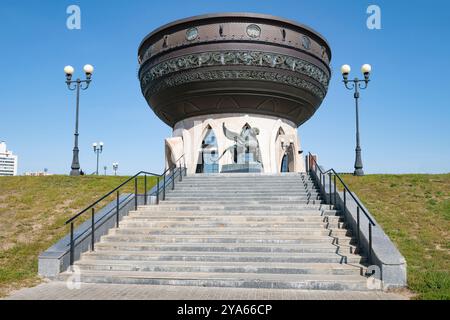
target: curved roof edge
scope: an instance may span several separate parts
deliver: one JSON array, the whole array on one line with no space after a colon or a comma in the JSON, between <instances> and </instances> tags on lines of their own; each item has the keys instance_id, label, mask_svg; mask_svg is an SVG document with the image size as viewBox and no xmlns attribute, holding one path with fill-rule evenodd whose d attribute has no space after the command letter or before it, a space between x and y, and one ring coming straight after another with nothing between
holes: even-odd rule
<instances>
[{"instance_id":1,"label":"curved roof edge","mask_svg":"<svg viewBox=\"0 0 450 320\"><path fill-rule=\"evenodd\" d=\"M138 52L146 41L158 33L165 29L171 28L188 22L206 20L221 18L255 18L259 19L272 20L280 23L280 22L292 25L298 28L306 30L320 38L327 46L328 51L331 62L331 48L328 42L324 36L320 33L310 27L292 20L280 17L267 14L256 13L246 12L221 12L219 13L214 13L198 15L180 19L170 22L159 27L151 32L143 39L139 45Z\"/></svg>"}]
</instances>

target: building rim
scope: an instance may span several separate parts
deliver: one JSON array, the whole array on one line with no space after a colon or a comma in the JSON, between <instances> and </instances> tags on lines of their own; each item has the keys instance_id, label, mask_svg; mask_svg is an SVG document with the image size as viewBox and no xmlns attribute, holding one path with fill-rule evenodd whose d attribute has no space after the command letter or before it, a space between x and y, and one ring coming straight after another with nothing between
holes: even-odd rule
<instances>
[{"instance_id":1,"label":"building rim","mask_svg":"<svg viewBox=\"0 0 450 320\"><path fill-rule=\"evenodd\" d=\"M305 30L313 35L323 42L326 46L327 53L330 61L332 60L331 46L323 35L314 29L308 26L292 20L281 17L268 14L245 12L218 12L216 13L202 14L176 20L163 25L154 30L144 37L144 38L139 45L138 55L141 55L144 46L161 32L165 30L177 27L177 26L191 22L214 20L222 18L250 18L273 21L279 24L281 23L293 26L294 28Z\"/></svg>"},{"instance_id":2,"label":"building rim","mask_svg":"<svg viewBox=\"0 0 450 320\"><path fill-rule=\"evenodd\" d=\"M173 131L178 130L180 125L182 126L182 123L186 121L195 121L197 117L197 119L203 123L208 121L209 119L218 120L214 118L238 117L251 118L249 117L262 118L266 118L277 121L278 119L285 122L294 128L298 129L299 125L298 127L293 121L283 117L264 114L253 113L249 112L241 112L243 113L235 112L226 112L222 113L209 114L192 116L183 119L178 121L171 127Z\"/></svg>"}]
</instances>

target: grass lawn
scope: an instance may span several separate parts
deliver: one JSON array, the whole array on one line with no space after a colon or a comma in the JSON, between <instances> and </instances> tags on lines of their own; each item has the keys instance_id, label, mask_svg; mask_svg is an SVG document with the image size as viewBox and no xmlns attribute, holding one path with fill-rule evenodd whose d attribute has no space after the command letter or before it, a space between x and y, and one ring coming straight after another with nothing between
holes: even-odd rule
<instances>
[{"instance_id":1,"label":"grass lawn","mask_svg":"<svg viewBox=\"0 0 450 320\"><path fill-rule=\"evenodd\" d=\"M129 177L111 176L82 176L78 177L60 176L52 176L32 177L19 176L15 177L0 177L0 297L5 295L11 290L36 284L40 281L37 275L38 255L70 231L64 223L67 219L127 179ZM132 192L135 183L130 182L122 192ZM154 184L154 180L148 179L148 187ZM142 193L142 180L139 180L139 189ZM111 200L109 199L99 205L98 209ZM88 213L83 220L89 217Z\"/></svg>"},{"instance_id":2,"label":"grass lawn","mask_svg":"<svg viewBox=\"0 0 450 320\"><path fill-rule=\"evenodd\" d=\"M407 260L408 283L411 290L417 294L416 299L450 299L450 174L430 175L413 174L409 175L369 175L362 177L355 177L351 175L344 175L343 179L365 204Z\"/></svg>"}]
</instances>

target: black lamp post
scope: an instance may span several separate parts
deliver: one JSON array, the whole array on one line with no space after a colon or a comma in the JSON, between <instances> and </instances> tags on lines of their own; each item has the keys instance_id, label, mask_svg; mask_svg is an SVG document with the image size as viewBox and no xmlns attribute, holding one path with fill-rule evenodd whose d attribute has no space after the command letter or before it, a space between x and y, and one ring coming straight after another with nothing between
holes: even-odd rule
<instances>
[{"instance_id":1,"label":"black lamp post","mask_svg":"<svg viewBox=\"0 0 450 320\"><path fill-rule=\"evenodd\" d=\"M76 111L75 134L75 139L73 152L73 156L70 175L72 176L76 176L80 175L79 153L78 142L78 138L79 134L78 130L79 116L79 97L80 89L84 90L88 89L94 69L92 65L86 64L83 69L86 75L86 79L84 80L77 79L72 81L72 76L74 72L74 68L71 66L67 66L63 69L66 75L66 82L68 89L72 91L76 90Z\"/></svg>"},{"instance_id":2,"label":"black lamp post","mask_svg":"<svg viewBox=\"0 0 450 320\"><path fill-rule=\"evenodd\" d=\"M351 69L349 65L343 65L341 68L341 72L343 76L343 81L346 88L350 90L354 90L354 95L356 106L356 150L355 148L356 155L354 169L355 167L354 176L363 176L364 174L362 161L361 156L361 152L359 132L359 107L358 102L360 93L359 91L367 88L369 82L369 78L371 70L371 66L368 64L364 64L361 69L364 76L364 81L357 78L351 80L347 79ZM349 82L353 84L349 85Z\"/></svg>"},{"instance_id":3,"label":"black lamp post","mask_svg":"<svg viewBox=\"0 0 450 320\"><path fill-rule=\"evenodd\" d=\"M97 158L96 171L96 175L100 174L99 173L99 154L102 153L104 144L102 143L104 142L100 142L98 143L93 143L93 147L94 153L96 153Z\"/></svg>"}]
</instances>

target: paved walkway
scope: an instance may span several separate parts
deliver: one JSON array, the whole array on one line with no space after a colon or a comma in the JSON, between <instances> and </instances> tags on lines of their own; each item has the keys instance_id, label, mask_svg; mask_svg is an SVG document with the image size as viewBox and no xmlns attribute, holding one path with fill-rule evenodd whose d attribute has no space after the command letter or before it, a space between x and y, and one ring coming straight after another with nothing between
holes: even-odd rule
<instances>
[{"instance_id":1,"label":"paved walkway","mask_svg":"<svg viewBox=\"0 0 450 320\"><path fill-rule=\"evenodd\" d=\"M35 287L22 289L13 293L5 299L18 300L112 300L207 300L398 300L407 299L406 297L398 294L379 292L364 292L324 291L314 290L310 291L302 290L260 289L250 289L228 288L169 286L147 285L112 284L95 284L81 283L80 288L69 290L65 282L52 281L47 283L43 283Z\"/></svg>"}]
</instances>

